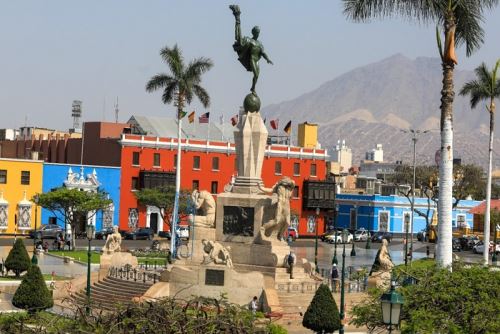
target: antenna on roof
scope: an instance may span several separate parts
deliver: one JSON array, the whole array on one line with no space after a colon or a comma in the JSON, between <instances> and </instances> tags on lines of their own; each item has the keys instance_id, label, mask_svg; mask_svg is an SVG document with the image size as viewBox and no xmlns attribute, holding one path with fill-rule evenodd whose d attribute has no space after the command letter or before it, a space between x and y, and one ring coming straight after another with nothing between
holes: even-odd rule
<instances>
[{"instance_id":1,"label":"antenna on roof","mask_svg":"<svg viewBox=\"0 0 500 334\"><path fill-rule=\"evenodd\" d=\"M118 123L119 108L118 101L118 97L116 98L115 109L115 123Z\"/></svg>"}]
</instances>

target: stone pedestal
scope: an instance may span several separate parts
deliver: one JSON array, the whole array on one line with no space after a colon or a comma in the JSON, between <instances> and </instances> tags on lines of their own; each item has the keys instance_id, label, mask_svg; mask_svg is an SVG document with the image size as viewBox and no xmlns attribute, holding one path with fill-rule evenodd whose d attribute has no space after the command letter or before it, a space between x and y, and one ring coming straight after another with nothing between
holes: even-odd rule
<instances>
[{"instance_id":1,"label":"stone pedestal","mask_svg":"<svg viewBox=\"0 0 500 334\"><path fill-rule=\"evenodd\" d=\"M112 253L105 253L101 255L100 260L100 270L99 268L100 276L104 275L103 277L107 276L107 273L110 267L122 268L127 265L131 266L132 270L138 266L138 259L130 253L126 252L114 252Z\"/></svg>"},{"instance_id":2,"label":"stone pedestal","mask_svg":"<svg viewBox=\"0 0 500 334\"><path fill-rule=\"evenodd\" d=\"M192 233L191 238L188 243L191 251L192 256L186 259L185 262L199 265L203 263L206 254L204 250L204 246L202 243L203 240L215 240L215 232L216 232L215 228L209 228L198 226L194 226L193 235Z\"/></svg>"}]
</instances>

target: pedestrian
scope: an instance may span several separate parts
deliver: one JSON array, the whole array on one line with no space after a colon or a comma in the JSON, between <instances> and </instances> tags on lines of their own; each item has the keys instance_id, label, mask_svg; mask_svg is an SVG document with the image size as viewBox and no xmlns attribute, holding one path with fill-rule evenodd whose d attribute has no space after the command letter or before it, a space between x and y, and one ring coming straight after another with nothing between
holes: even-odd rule
<instances>
[{"instance_id":1,"label":"pedestrian","mask_svg":"<svg viewBox=\"0 0 500 334\"><path fill-rule=\"evenodd\" d=\"M336 262L334 263L332 267L331 276L331 284L334 292L336 292L338 291L339 283L339 273Z\"/></svg>"},{"instance_id":2,"label":"pedestrian","mask_svg":"<svg viewBox=\"0 0 500 334\"><path fill-rule=\"evenodd\" d=\"M293 250L290 250L290 252L288 256L287 261L289 267L290 279L293 279L293 269L296 262L296 257Z\"/></svg>"},{"instance_id":3,"label":"pedestrian","mask_svg":"<svg viewBox=\"0 0 500 334\"><path fill-rule=\"evenodd\" d=\"M250 309L253 315L254 317L258 308L258 300L257 296L254 296L251 302L250 303Z\"/></svg>"}]
</instances>

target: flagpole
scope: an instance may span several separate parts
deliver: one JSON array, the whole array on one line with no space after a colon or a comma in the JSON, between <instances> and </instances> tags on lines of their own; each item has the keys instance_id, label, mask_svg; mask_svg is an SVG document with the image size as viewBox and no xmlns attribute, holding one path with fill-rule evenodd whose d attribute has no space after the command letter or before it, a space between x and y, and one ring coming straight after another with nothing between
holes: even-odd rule
<instances>
[{"instance_id":1,"label":"flagpole","mask_svg":"<svg viewBox=\"0 0 500 334\"><path fill-rule=\"evenodd\" d=\"M209 137L210 131L210 115L209 113L208 121L207 136L207 142L209 142L209 138L211 137Z\"/></svg>"}]
</instances>

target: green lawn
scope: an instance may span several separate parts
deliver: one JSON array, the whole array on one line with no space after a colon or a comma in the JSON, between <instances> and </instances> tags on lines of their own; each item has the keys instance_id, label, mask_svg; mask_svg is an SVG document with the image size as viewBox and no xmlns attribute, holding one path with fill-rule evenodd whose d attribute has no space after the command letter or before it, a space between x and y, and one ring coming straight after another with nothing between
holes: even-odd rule
<instances>
[{"instance_id":1,"label":"green lawn","mask_svg":"<svg viewBox=\"0 0 500 334\"><path fill-rule=\"evenodd\" d=\"M53 254L53 255L70 257L74 259L79 261L86 262L88 258L87 251L83 250L77 250L73 251L49 251L49 254ZM164 265L166 260L166 257L138 257L138 262L143 264L147 261L149 265L153 265L156 260L157 266ZM100 258L101 254L96 252L91 252L91 263L96 264L100 264Z\"/></svg>"},{"instance_id":2,"label":"green lawn","mask_svg":"<svg viewBox=\"0 0 500 334\"><path fill-rule=\"evenodd\" d=\"M23 276L22 274L20 278L16 278L15 276L10 275L8 276L0 276L0 281L11 281L22 280ZM58 281L63 280L68 280L72 278L61 276L56 276L58 275L54 276L54 280ZM50 274L43 274L44 279L49 281L52 280L52 275Z\"/></svg>"}]
</instances>

